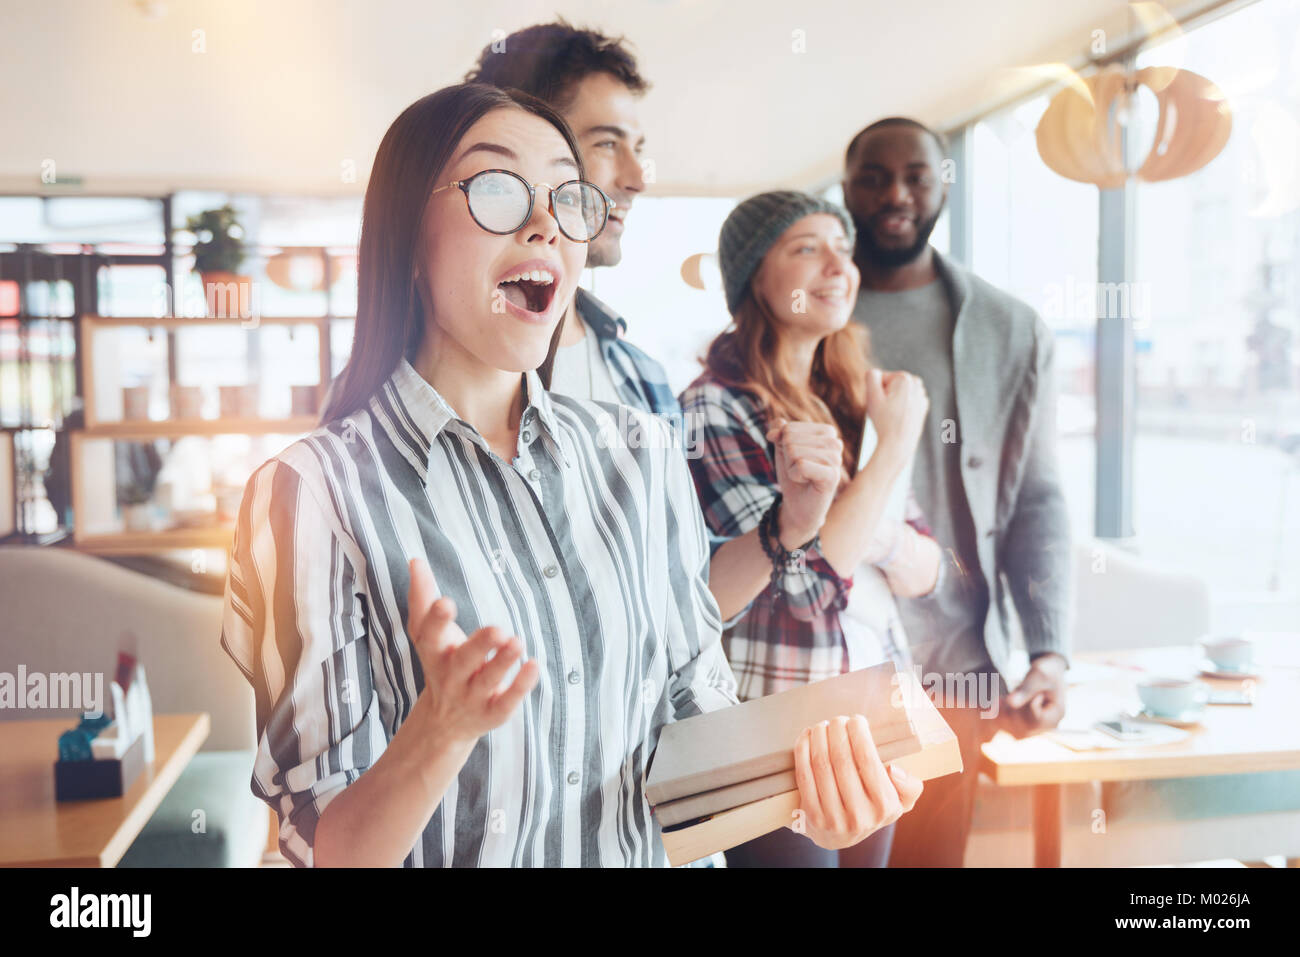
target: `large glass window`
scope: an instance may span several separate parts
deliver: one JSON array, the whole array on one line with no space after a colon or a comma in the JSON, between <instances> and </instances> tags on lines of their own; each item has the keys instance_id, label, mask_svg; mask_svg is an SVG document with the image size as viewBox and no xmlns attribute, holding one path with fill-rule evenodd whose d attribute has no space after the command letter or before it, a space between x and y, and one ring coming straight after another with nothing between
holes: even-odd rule
<instances>
[{"instance_id":1,"label":"large glass window","mask_svg":"<svg viewBox=\"0 0 1300 957\"><path fill-rule=\"evenodd\" d=\"M1252 603L1257 609L1247 623L1293 627L1300 597L1300 368L1297 364L1300 298L1300 6L1285 0L1262 1L1141 54L1138 66L1175 65L1204 75L1223 88L1233 113L1232 134L1223 152L1206 167L1182 179L1137 186L1135 276L1150 296L1150 317L1139 330L1134 488L1134 522L1141 553L1167 566L1197 574L1209 582L1221 610ZM1276 614L1259 616L1261 605L1272 605ZM1221 617L1222 627L1233 627L1238 619Z\"/></svg>"},{"instance_id":2,"label":"large glass window","mask_svg":"<svg viewBox=\"0 0 1300 957\"><path fill-rule=\"evenodd\" d=\"M1233 133L1224 151L1202 170L1165 183L1136 183L1133 212L1134 274L1126 306L1133 323L1137 387L1132 495L1135 537L1125 544L1159 568L1196 575L1211 591L1214 629L1294 628L1300 609L1300 194L1300 7L1286 0L1263 0L1141 52L1137 66L1175 66L1201 73L1222 87L1233 113ZM1061 473L1077 536L1093 534L1095 473L1095 325L1102 293L1096 286L1099 243L1123 239L1098 233L1099 190L1058 177L1037 154L1034 130L1051 94L1043 94L994 113L971 127L970 164L966 172L971 189L973 271L1032 305L1056 333ZM1129 130L1141 145L1154 129L1155 99L1142 94Z\"/></svg>"},{"instance_id":3,"label":"large glass window","mask_svg":"<svg viewBox=\"0 0 1300 957\"><path fill-rule=\"evenodd\" d=\"M1098 250L1098 194L1096 188L1064 179L1047 168L1038 155L1034 130L1050 99L1046 94L1002 110L977 123L971 132L970 168L966 173L970 185L972 221L971 264L975 273L1031 305L1055 333L1058 440L1063 484L1076 537L1091 535L1093 528L1095 449L1095 310Z\"/></svg>"}]
</instances>

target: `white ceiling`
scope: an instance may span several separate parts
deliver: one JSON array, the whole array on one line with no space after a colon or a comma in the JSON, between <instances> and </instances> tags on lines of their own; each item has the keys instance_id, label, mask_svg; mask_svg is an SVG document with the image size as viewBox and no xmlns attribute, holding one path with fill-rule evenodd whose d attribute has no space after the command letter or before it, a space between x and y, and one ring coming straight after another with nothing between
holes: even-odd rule
<instances>
[{"instance_id":1,"label":"white ceiling","mask_svg":"<svg viewBox=\"0 0 1300 957\"><path fill-rule=\"evenodd\" d=\"M642 105L648 157L655 161L656 193L739 195L778 185L807 185L833 174L850 135L875 117L902 112L941 126L984 104L1018 80L1013 68L1085 54L1097 28L1117 39L1129 26L1123 0L750 0L621 0L425 2L410 0L155 0L163 15L148 19L137 0L0 0L0 191L39 192L42 163L53 159L57 175L81 177L88 192L196 188L328 194L362 192L373 153L387 125L411 100L461 78L495 30L508 31L561 14L571 22L628 36L653 87ZM199 29L207 52L192 52ZM342 174L349 161L357 172L352 183ZM806 50L792 52L801 35Z\"/></svg>"}]
</instances>

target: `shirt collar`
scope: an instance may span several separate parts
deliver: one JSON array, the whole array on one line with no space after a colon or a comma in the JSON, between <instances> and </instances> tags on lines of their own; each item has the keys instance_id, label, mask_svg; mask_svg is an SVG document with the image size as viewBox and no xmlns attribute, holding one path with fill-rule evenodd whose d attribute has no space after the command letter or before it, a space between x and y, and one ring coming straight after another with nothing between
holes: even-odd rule
<instances>
[{"instance_id":1,"label":"shirt collar","mask_svg":"<svg viewBox=\"0 0 1300 957\"><path fill-rule=\"evenodd\" d=\"M461 419L443 397L413 367L404 356L389 378L371 398L370 408L397 448L426 482L434 438L451 422L459 422L468 430L470 435L486 448L486 444L474 429ZM534 369L523 374L524 406L521 427L526 431L535 419L567 466L568 459L559 440L558 422L548 393Z\"/></svg>"},{"instance_id":2,"label":"shirt collar","mask_svg":"<svg viewBox=\"0 0 1300 957\"><path fill-rule=\"evenodd\" d=\"M575 307L582 321L586 322L601 339L615 339L627 331L627 322L609 307L583 288L579 287L576 292Z\"/></svg>"}]
</instances>

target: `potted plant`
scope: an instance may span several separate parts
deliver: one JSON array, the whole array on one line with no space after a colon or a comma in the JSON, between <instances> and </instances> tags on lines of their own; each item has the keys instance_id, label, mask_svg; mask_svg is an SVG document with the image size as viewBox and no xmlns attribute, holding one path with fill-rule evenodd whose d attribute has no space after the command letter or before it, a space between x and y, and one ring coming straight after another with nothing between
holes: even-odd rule
<instances>
[{"instance_id":1,"label":"potted plant","mask_svg":"<svg viewBox=\"0 0 1300 957\"><path fill-rule=\"evenodd\" d=\"M195 257L194 269L201 277L209 315L214 318L249 318L252 278L237 273L245 258L244 232L233 205L227 204L219 208L203 211L187 218L186 230L194 236L193 252Z\"/></svg>"}]
</instances>

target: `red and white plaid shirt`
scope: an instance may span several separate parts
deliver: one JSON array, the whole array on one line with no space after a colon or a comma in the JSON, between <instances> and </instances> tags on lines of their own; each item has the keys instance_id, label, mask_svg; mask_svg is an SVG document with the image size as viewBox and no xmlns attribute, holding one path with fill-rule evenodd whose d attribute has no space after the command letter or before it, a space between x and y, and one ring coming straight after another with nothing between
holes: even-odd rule
<instances>
[{"instance_id":1,"label":"red and white plaid shirt","mask_svg":"<svg viewBox=\"0 0 1300 957\"><path fill-rule=\"evenodd\" d=\"M723 644L737 681L737 695L742 701L775 693L889 659L908 669L912 662L903 628L888 588L876 589L890 605L872 618L885 626L869 628L845 615L854 578L840 577L815 544L804 552L802 561L784 570L776 594L770 585L754 600L747 613L723 634ZM713 549L754 529L779 492L773 447L767 442L768 416L754 396L722 384L706 371L678 397L696 446L688 457L705 520L713 536ZM909 495L905 518L919 533L929 534L915 500ZM863 660L861 651L851 656L850 646L855 641L868 647L867 656L872 656L872 639L880 646L875 660ZM857 574L884 574L871 566Z\"/></svg>"}]
</instances>

